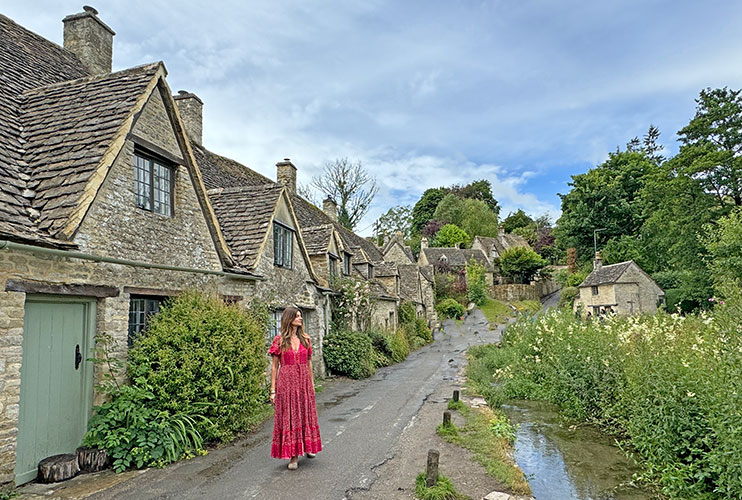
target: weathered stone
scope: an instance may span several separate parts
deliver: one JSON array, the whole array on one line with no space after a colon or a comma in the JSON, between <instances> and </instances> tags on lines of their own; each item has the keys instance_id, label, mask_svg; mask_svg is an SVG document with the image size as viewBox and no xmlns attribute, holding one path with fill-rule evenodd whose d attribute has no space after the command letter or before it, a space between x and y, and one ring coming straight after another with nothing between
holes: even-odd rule
<instances>
[{"instance_id":1,"label":"weathered stone","mask_svg":"<svg viewBox=\"0 0 742 500\"><path fill-rule=\"evenodd\" d=\"M512 498L510 494L502 492L493 491L484 497L483 500L511 500Z\"/></svg>"}]
</instances>

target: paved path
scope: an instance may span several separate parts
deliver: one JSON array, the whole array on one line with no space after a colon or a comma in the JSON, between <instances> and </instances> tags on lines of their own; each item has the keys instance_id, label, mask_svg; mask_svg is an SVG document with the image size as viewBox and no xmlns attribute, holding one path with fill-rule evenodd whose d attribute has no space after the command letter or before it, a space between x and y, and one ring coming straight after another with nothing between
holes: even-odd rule
<instances>
[{"instance_id":1,"label":"paved path","mask_svg":"<svg viewBox=\"0 0 742 500\"><path fill-rule=\"evenodd\" d=\"M448 320L444 333L438 334L435 342L411 354L405 362L378 370L375 376L362 381L334 380L327 383L317 399L320 425L324 450L313 460L302 458L298 471L287 471L285 461L269 459L272 419L250 436L217 450L213 450L206 456L178 463L161 470L148 470L127 481L91 497L95 499L246 499L295 500L299 499L330 500L353 499L353 491L366 490L378 478L375 469L393 457L403 430L412 423L425 400L441 385L453 380L463 361L466 349L472 345L495 342L500 336L500 331L490 330L480 310L476 310L460 325Z\"/></svg>"}]
</instances>

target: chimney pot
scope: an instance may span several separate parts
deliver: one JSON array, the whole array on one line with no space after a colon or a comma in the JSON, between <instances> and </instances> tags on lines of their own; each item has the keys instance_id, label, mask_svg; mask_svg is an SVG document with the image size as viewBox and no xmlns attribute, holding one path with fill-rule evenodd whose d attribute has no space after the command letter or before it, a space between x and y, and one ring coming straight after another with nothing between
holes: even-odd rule
<instances>
[{"instance_id":1,"label":"chimney pot","mask_svg":"<svg viewBox=\"0 0 742 500\"><path fill-rule=\"evenodd\" d=\"M67 16L63 19L64 31L64 48L75 54L88 72L92 75L103 75L111 72L112 62L113 40L115 32L98 18L98 11L90 6L83 6L83 12Z\"/></svg>"},{"instance_id":2,"label":"chimney pot","mask_svg":"<svg viewBox=\"0 0 742 500\"><path fill-rule=\"evenodd\" d=\"M277 181L285 187L291 196L296 195L296 174L297 170L295 166L288 157L284 159L284 160L276 164L277 172Z\"/></svg>"},{"instance_id":3,"label":"chimney pot","mask_svg":"<svg viewBox=\"0 0 742 500\"><path fill-rule=\"evenodd\" d=\"M198 145L202 145L203 111L203 101L196 95L184 90L179 90L177 95L173 96L177 106L180 115L185 127L187 134L192 141Z\"/></svg>"},{"instance_id":4,"label":"chimney pot","mask_svg":"<svg viewBox=\"0 0 742 500\"><path fill-rule=\"evenodd\" d=\"M428 246L429 242L427 237L423 236L421 240L421 249L425 249L429 247Z\"/></svg>"},{"instance_id":5,"label":"chimney pot","mask_svg":"<svg viewBox=\"0 0 742 500\"><path fill-rule=\"evenodd\" d=\"M601 252L597 251L595 255L594 264L594 270L596 271L600 270L603 266L603 262Z\"/></svg>"}]
</instances>

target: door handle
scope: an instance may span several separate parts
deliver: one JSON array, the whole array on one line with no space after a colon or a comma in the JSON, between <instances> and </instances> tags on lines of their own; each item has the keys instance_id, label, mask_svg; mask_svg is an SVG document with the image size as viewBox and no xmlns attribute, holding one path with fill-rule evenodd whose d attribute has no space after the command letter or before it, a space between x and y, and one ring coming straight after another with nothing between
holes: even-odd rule
<instances>
[{"instance_id":1,"label":"door handle","mask_svg":"<svg viewBox=\"0 0 742 500\"><path fill-rule=\"evenodd\" d=\"M79 369L80 364L82 360L82 357L79 344L77 344L75 350L75 370Z\"/></svg>"}]
</instances>

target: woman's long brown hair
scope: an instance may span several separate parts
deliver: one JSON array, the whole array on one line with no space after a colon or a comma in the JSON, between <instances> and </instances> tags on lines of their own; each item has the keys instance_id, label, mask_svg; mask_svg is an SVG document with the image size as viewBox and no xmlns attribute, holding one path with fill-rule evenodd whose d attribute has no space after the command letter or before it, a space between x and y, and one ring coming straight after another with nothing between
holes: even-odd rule
<instances>
[{"instance_id":1,"label":"woman's long brown hair","mask_svg":"<svg viewBox=\"0 0 742 500\"><path fill-rule=\"evenodd\" d=\"M290 306L283 311L281 319L281 338L280 347L283 352L291 349L291 334L294 327L291 324L296 317L300 310L292 306ZM310 349L310 337L303 331L303 324L297 328L297 336L306 349Z\"/></svg>"}]
</instances>

